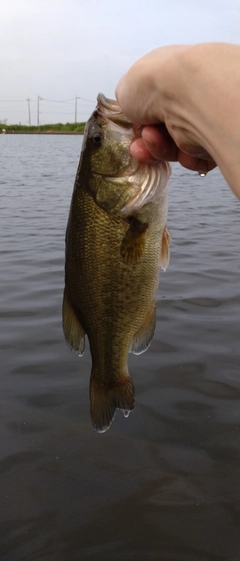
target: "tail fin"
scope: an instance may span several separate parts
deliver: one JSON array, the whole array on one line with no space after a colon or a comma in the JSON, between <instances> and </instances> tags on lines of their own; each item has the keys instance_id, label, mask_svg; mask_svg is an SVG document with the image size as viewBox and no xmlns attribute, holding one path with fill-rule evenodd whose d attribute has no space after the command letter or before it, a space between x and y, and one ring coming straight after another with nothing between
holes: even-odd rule
<instances>
[{"instance_id":1,"label":"tail fin","mask_svg":"<svg viewBox=\"0 0 240 561\"><path fill-rule=\"evenodd\" d=\"M127 372L117 379L113 380L112 382L104 383L100 382L94 375L94 370L92 370L90 382L90 393L91 417L94 428L99 432L105 432L110 426L114 418L117 407L122 410L125 417L128 417L131 410L133 410L135 402L134 399L134 386L131 378Z\"/></svg>"}]
</instances>

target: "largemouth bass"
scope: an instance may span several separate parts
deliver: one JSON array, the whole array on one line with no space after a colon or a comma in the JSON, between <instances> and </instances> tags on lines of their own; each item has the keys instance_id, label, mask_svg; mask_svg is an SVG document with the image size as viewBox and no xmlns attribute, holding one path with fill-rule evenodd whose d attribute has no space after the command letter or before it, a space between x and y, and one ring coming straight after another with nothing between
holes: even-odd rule
<instances>
[{"instance_id":1,"label":"largemouth bass","mask_svg":"<svg viewBox=\"0 0 240 561\"><path fill-rule=\"evenodd\" d=\"M106 98L103 94L99 94L97 107L86 125L81 155L73 192L66 234L65 286L63 304L63 328L66 339L71 348L81 356L84 352L85 333L88 337L92 359L92 368L90 382L90 404L92 423L100 433L108 429L118 407L127 416L134 407L134 386L127 367L128 353L140 354L148 348L153 337L155 326L156 293L158 288L160 267L167 269L170 253L170 235L167 229L167 183L170 173L170 166L164 161L151 163L141 162L132 157L129 150L131 142L140 135L141 129L135 126L123 115L117 102Z\"/></svg>"}]
</instances>

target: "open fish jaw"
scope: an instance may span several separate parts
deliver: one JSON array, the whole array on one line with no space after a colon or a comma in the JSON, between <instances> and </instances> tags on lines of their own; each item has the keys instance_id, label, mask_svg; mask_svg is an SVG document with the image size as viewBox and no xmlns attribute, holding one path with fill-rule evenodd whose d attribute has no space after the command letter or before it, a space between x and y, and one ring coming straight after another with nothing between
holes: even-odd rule
<instances>
[{"instance_id":1,"label":"open fish jaw","mask_svg":"<svg viewBox=\"0 0 240 561\"><path fill-rule=\"evenodd\" d=\"M106 109L112 112L121 113L122 113L120 106L116 100L113 100L106 97L103 93L99 93L97 97L98 106Z\"/></svg>"},{"instance_id":2,"label":"open fish jaw","mask_svg":"<svg viewBox=\"0 0 240 561\"><path fill-rule=\"evenodd\" d=\"M113 186L121 192L124 186L129 186L129 199L127 202L120 195L115 208L112 208L112 213L117 213L119 217L126 218L136 212L145 205L149 203L154 203L164 194L171 171L170 165L164 161L142 162L130 156L129 165L122 171L121 176L117 175L104 175L104 180ZM113 141L120 141L122 146L126 145L126 149L129 150L131 142L140 136L142 127L138 126L135 127L123 113L117 101L106 98L103 93L99 93L97 99L98 103L96 111L100 118L104 120L108 137ZM120 202L124 204L120 208Z\"/></svg>"},{"instance_id":3,"label":"open fish jaw","mask_svg":"<svg viewBox=\"0 0 240 561\"><path fill-rule=\"evenodd\" d=\"M99 93L97 98L98 104L96 110L99 115L104 117L117 124L124 129L132 129L132 124L130 120L124 115L117 101L110 99L106 98L103 93Z\"/></svg>"}]
</instances>

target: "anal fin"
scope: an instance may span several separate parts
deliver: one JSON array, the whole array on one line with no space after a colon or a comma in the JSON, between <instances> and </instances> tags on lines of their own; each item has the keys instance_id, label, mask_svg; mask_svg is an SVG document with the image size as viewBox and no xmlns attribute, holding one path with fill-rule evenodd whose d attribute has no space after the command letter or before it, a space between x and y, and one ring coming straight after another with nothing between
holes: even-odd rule
<instances>
[{"instance_id":1,"label":"anal fin","mask_svg":"<svg viewBox=\"0 0 240 561\"><path fill-rule=\"evenodd\" d=\"M143 323L139 329L134 336L130 350L130 352L137 355L142 353L148 349L152 340L154 334L156 322L156 305L155 301L152 307L151 307L146 316Z\"/></svg>"},{"instance_id":2,"label":"anal fin","mask_svg":"<svg viewBox=\"0 0 240 561\"><path fill-rule=\"evenodd\" d=\"M69 345L71 349L78 353L79 357L84 354L85 342L85 331L82 326L79 319L75 309L69 297L66 286L64 290L62 311L63 329L66 340Z\"/></svg>"}]
</instances>

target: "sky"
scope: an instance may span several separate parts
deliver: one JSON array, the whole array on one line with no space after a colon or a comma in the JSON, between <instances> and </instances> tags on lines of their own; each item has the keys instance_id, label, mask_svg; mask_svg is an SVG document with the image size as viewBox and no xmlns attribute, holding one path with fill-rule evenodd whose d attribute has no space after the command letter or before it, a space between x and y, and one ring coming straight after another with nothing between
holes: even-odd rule
<instances>
[{"instance_id":1,"label":"sky","mask_svg":"<svg viewBox=\"0 0 240 561\"><path fill-rule=\"evenodd\" d=\"M75 122L75 109L77 105L77 121L82 122L87 120L95 106L98 92L103 92L107 97L114 98L115 87L119 79L137 59L153 49L165 45L220 41L240 44L240 0L0 0L0 122L15 123L29 124L29 109L32 124L37 124L37 99L39 95L39 123Z\"/></svg>"}]
</instances>

